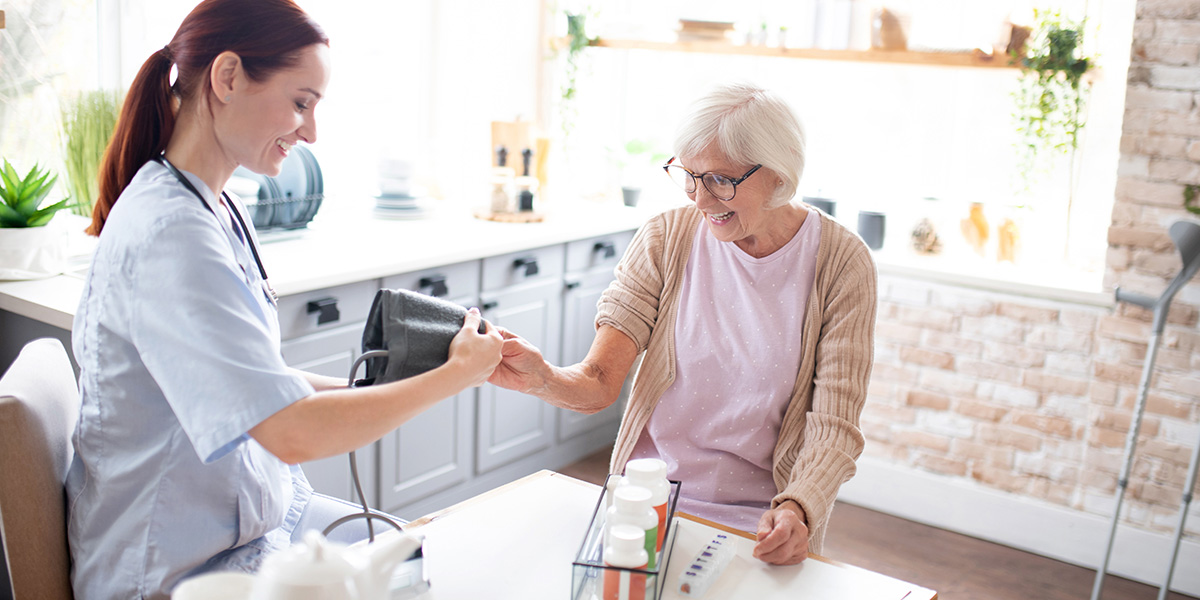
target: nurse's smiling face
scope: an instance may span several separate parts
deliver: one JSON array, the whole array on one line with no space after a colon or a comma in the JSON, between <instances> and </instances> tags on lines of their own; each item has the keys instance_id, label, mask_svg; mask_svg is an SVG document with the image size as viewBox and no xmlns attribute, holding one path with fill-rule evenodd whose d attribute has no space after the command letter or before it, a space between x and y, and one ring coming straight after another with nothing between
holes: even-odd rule
<instances>
[{"instance_id":1,"label":"nurse's smiling face","mask_svg":"<svg viewBox=\"0 0 1200 600\"><path fill-rule=\"evenodd\" d=\"M228 158L254 172L271 176L279 175L283 160L297 142L314 143L318 137L314 111L328 84L330 73L329 48L323 44L316 44L300 49L296 66L276 72L263 81L253 82L242 71L216 120L218 140Z\"/></svg>"}]
</instances>

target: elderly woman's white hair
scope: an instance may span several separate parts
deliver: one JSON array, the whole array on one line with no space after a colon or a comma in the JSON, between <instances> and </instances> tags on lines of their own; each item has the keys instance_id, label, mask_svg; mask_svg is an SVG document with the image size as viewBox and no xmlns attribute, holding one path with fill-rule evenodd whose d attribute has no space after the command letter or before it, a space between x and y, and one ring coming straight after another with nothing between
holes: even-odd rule
<instances>
[{"instance_id":1,"label":"elderly woman's white hair","mask_svg":"<svg viewBox=\"0 0 1200 600\"><path fill-rule=\"evenodd\" d=\"M774 207L785 205L795 195L805 164L805 135L800 121L788 104L776 94L748 83L720 84L694 102L677 131L674 146L676 157L695 156L714 143L717 150L731 161L748 165L760 164L783 180L767 205Z\"/></svg>"}]
</instances>

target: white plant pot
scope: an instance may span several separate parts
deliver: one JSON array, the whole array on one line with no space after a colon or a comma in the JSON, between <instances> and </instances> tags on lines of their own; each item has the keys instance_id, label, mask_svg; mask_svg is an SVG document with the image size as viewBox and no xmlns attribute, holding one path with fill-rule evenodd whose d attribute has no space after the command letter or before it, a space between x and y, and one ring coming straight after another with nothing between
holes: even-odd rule
<instances>
[{"instance_id":1,"label":"white plant pot","mask_svg":"<svg viewBox=\"0 0 1200 600\"><path fill-rule=\"evenodd\" d=\"M66 263L65 259L68 242L67 230L52 223L45 226L28 228L0 228L0 280L22 280L46 278L62 273Z\"/></svg>"}]
</instances>

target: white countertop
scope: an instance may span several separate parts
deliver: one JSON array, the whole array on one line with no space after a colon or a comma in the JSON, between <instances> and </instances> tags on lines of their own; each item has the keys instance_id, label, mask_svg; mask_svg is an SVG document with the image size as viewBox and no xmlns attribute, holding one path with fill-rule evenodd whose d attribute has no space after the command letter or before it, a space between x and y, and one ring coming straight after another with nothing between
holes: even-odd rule
<instances>
[{"instance_id":1,"label":"white countertop","mask_svg":"<svg viewBox=\"0 0 1200 600\"><path fill-rule=\"evenodd\" d=\"M629 208L616 204L576 204L548 209L545 220L537 223L500 223L473 218L468 208L451 205L440 207L426 218L413 220L386 220L372 217L369 203L325 208L307 229L285 235L273 242L270 235L259 249L274 289L283 296L513 252L635 229L667 206ZM84 269L40 280L0 282L0 308L69 331L82 290Z\"/></svg>"}]
</instances>

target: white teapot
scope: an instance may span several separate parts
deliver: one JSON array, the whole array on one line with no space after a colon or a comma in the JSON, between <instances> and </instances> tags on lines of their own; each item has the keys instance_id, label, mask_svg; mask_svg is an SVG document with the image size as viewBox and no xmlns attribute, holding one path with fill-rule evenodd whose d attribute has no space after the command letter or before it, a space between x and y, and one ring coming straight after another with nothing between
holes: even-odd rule
<instances>
[{"instance_id":1,"label":"white teapot","mask_svg":"<svg viewBox=\"0 0 1200 600\"><path fill-rule=\"evenodd\" d=\"M283 551L268 556L257 574L212 573L188 580L178 586L172 596L176 600L385 600L392 575L422 545L422 538L406 533L389 536L372 544L350 547L327 540L316 530L305 533L303 544L297 544Z\"/></svg>"}]
</instances>

